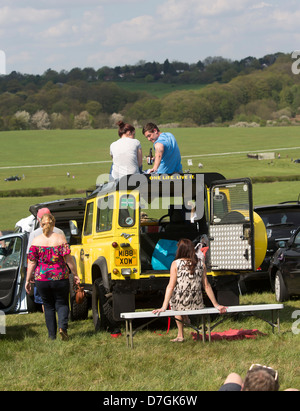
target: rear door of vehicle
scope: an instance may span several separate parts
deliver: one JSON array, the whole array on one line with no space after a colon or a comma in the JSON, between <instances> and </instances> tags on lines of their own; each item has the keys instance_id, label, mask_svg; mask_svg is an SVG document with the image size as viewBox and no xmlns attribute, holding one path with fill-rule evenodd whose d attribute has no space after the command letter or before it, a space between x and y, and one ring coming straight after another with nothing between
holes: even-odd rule
<instances>
[{"instance_id":1,"label":"rear door of vehicle","mask_svg":"<svg viewBox=\"0 0 300 411\"><path fill-rule=\"evenodd\" d=\"M251 180L246 178L237 180L225 180L212 183L210 191L210 227L209 231L210 243L209 264L212 271L251 271L255 269L254 233L253 214L252 186Z\"/></svg>"},{"instance_id":2,"label":"rear door of vehicle","mask_svg":"<svg viewBox=\"0 0 300 411\"><path fill-rule=\"evenodd\" d=\"M1 251L0 272L0 309L6 312L11 310L17 303L21 295L23 282L25 277L24 268L24 262L26 251L25 237L21 235L14 235L2 237L1 241L4 241L4 246Z\"/></svg>"},{"instance_id":3,"label":"rear door of vehicle","mask_svg":"<svg viewBox=\"0 0 300 411\"><path fill-rule=\"evenodd\" d=\"M121 279L128 278L135 279L139 278L138 270L139 266L139 227L140 223L139 218L139 193L136 191L129 193L125 191L119 191L118 218L116 234L115 239L119 245L114 252L114 264L121 274Z\"/></svg>"}]
</instances>

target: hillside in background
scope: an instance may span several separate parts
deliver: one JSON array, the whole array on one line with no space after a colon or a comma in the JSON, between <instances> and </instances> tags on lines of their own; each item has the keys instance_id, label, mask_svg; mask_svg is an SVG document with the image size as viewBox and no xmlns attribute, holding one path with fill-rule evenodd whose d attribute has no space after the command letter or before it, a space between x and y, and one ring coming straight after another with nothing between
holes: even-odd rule
<instances>
[{"instance_id":1,"label":"hillside in background","mask_svg":"<svg viewBox=\"0 0 300 411\"><path fill-rule=\"evenodd\" d=\"M137 125L149 120L162 124L169 124L183 126L221 125L255 123L251 125L281 125L298 124L300 101L300 76L294 75L291 69L293 61L290 55L277 53L258 59L251 57L235 62L219 57L211 57L194 64L166 61L162 64L142 61L135 65L111 68L103 67L98 70L88 68L57 72L50 69L40 76L13 72L9 75L0 77L0 130L53 129L96 129L113 127L119 117Z\"/></svg>"}]
</instances>

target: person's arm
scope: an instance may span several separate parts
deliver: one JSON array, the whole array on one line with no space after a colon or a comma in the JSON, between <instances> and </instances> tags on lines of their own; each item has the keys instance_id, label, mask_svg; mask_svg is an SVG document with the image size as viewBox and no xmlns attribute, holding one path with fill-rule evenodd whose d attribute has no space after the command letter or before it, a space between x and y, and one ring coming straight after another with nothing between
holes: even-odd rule
<instances>
[{"instance_id":1,"label":"person's arm","mask_svg":"<svg viewBox=\"0 0 300 411\"><path fill-rule=\"evenodd\" d=\"M171 298L177 282L177 265L175 261L174 261L171 266L170 273L170 278L169 283L166 289L164 301L162 306L160 309L152 310L153 314L158 314L166 311L169 305L169 302Z\"/></svg>"},{"instance_id":2,"label":"person's arm","mask_svg":"<svg viewBox=\"0 0 300 411\"><path fill-rule=\"evenodd\" d=\"M38 262L34 261L28 260L27 271L27 273L25 287L26 292L29 294L31 290L31 285L33 281L33 276L37 263Z\"/></svg>"},{"instance_id":3,"label":"person's arm","mask_svg":"<svg viewBox=\"0 0 300 411\"><path fill-rule=\"evenodd\" d=\"M73 258L70 253L64 256L64 258L66 263L69 267L74 278L75 283L79 285L80 283L80 279L77 272L77 268Z\"/></svg>"},{"instance_id":4,"label":"person's arm","mask_svg":"<svg viewBox=\"0 0 300 411\"><path fill-rule=\"evenodd\" d=\"M161 143L156 143L155 146L155 159L153 167L149 172L149 173L156 172L158 169L160 165L164 152L164 145Z\"/></svg>"},{"instance_id":5,"label":"person's arm","mask_svg":"<svg viewBox=\"0 0 300 411\"><path fill-rule=\"evenodd\" d=\"M203 275L202 280L203 286L207 295L215 308L216 308L221 312L219 313L223 314L227 312L227 308L221 305L219 305L216 299L213 291L210 284L209 284L206 273L206 266L204 265Z\"/></svg>"},{"instance_id":6,"label":"person's arm","mask_svg":"<svg viewBox=\"0 0 300 411\"><path fill-rule=\"evenodd\" d=\"M142 150L140 147L137 152L137 153L138 164L139 168L142 167L143 161L143 157Z\"/></svg>"}]
</instances>

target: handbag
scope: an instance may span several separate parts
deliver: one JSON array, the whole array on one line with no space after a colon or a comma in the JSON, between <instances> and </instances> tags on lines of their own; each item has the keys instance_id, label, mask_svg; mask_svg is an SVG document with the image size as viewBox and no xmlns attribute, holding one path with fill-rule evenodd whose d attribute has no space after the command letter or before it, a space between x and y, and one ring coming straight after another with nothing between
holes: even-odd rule
<instances>
[{"instance_id":1,"label":"handbag","mask_svg":"<svg viewBox=\"0 0 300 411\"><path fill-rule=\"evenodd\" d=\"M83 287L79 285L77 285L75 291L75 300L77 304L82 304L84 300L85 296L85 294L84 287Z\"/></svg>"}]
</instances>

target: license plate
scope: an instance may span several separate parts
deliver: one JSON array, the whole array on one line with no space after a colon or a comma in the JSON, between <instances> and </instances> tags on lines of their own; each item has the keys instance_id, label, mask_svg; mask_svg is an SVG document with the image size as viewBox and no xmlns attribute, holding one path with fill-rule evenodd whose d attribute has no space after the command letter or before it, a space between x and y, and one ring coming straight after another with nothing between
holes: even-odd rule
<instances>
[{"instance_id":1,"label":"license plate","mask_svg":"<svg viewBox=\"0 0 300 411\"><path fill-rule=\"evenodd\" d=\"M132 266L137 265L137 251L133 249L122 249L120 250L116 250L115 253L115 264L119 266Z\"/></svg>"}]
</instances>

